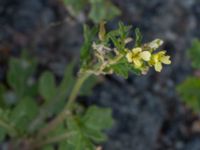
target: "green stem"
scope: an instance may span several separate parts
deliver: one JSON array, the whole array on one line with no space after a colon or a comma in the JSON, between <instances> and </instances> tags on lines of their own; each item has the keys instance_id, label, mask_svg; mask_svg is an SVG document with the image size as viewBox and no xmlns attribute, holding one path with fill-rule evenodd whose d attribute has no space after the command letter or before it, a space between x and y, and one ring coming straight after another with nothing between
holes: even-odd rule
<instances>
[{"instance_id":1,"label":"green stem","mask_svg":"<svg viewBox=\"0 0 200 150\"><path fill-rule=\"evenodd\" d=\"M47 134L61 123L66 117L67 116L71 115L71 111L73 104L75 100L78 95L80 89L85 80L91 75L87 73L83 73L83 74L80 75L82 76L79 76L73 88L67 103L64 108L62 112L61 113L57 115L57 117L50 122L46 127L40 130L38 137L42 137L46 135Z\"/></svg>"},{"instance_id":2,"label":"green stem","mask_svg":"<svg viewBox=\"0 0 200 150\"><path fill-rule=\"evenodd\" d=\"M8 134L12 137L15 137L17 134L17 132L14 127L9 124L3 120L0 120L0 126L7 130Z\"/></svg>"},{"instance_id":3,"label":"green stem","mask_svg":"<svg viewBox=\"0 0 200 150\"><path fill-rule=\"evenodd\" d=\"M33 145L35 149L36 148L39 148L45 145L50 144L56 143L61 141L65 140L74 134L75 133L72 132L68 133L64 133L64 134L49 138L45 139L47 140L41 141L36 141L38 142Z\"/></svg>"}]
</instances>

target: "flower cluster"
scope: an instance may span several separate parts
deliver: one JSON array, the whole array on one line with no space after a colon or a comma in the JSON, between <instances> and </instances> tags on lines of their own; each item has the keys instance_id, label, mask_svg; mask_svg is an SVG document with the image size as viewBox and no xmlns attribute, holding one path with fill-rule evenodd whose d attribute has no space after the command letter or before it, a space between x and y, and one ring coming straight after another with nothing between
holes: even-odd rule
<instances>
[{"instance_id":1,"label":"flower cluster","mask_svg":"<svg viewBox=\"0 0 200 150\"><path fill-rule=\"evenodd\" d=\"M133 64L134 67L142 71L143 75L144 74L148 71L149 67L154 67L157 72L160 72L162 69L162 64L171 64L170 57L171 56L166 55L166 51L163 51L165 50L155 53L154 52L155 50L160 47L163 43L163 41L159 39L157 39L149 43L142 45L144 46L134 48L131 50L124 50L128 53L126 53L126 57L128 62Z\"/></svg>"},{"instance_id":2,"label":"flower cluster","mask_svg":"<svg viewBox=\"0 0 200 150\"><path fill-rule=\"evenodd\" d=\"M82 62L85 62L80 72L87 72L91 74L99 75L114 74L127 78L129 73L132 72L136 74L146 74L150 67L154 67L157 72L161 72L163 64L171 64L170 56L166 55L166 51L157 52L157 50L163 43L163 41L159 39L156 39L148 43L142 44L142 36L138 28L135 32L134 44L136 46L132 49L128 49L127 46L128 43L133 42L133 38L128 36L131 28L132 27L119 23L119 28L106 33L105 22L101 22L98 29L93 29L85 28L86 34L84 34L88 36L85 41L85 45L83 46L82 57ZM98 38L96 37L98 33Z\"/></svg>"}]
</instances>

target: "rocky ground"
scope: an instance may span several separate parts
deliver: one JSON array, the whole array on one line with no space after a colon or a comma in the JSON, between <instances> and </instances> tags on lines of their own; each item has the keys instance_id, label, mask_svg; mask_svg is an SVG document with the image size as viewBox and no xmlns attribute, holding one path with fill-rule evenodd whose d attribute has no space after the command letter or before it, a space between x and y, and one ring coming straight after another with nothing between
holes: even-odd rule
<instances>
[{"instance_id":1,"label":"rocky ground","mask_svg":"<svg viewBox=\"0 0 200 150\"><path fill-rule=\"evenodd\" d=\"M113 0L113 3L117 5L122 11L122 15L109 24L110 28L114 27L117 21L120 20L135 27L140 27L144 36L144 41L148 41L157 38L162 38L165 42L164 47L172 57L172 65L164 68L163 72L159 74L152 70L148 75L140 77L132 75L127 81L115 76L110 76L106 77L104 82L94 88L94 94L86 100L88 104L97 104L101 106L112 107L113 113L116 123L112 130L108 132L110 139L104 144L105 150L200 150L200 136L192 127L198 117L182 104L175 90L177 84L184 80L187 75L193 73L189 61L186 56L186 52L193 38L200 37L200 1L196 0L170 0L166 1L162 0ZM0 80L3 80L5 67L4 61L10 54L14 55L18 55L21 49L26 49L36 54L41 65L54 71L56 75L61 75L65 66L72 56L77 56L82 42L82 22L69 16L63 5L55 0L0 0L0 52L2 53L0 57Z\"/></svg>"}]
</instances>

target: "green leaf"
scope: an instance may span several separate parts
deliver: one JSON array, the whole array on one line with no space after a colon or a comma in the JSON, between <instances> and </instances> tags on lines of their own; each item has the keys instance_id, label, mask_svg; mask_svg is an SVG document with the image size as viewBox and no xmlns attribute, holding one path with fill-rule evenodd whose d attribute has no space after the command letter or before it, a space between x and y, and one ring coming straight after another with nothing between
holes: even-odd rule
<instances>
[{"instance_id":1,"label":"green leaf","mask_svg":"<svg viewBox=\"0 0 200 150\"><path fill-rule=\"evenodd\" d=\"M110 2L105 0L100 0L96 1L98 0L93 1L95 0L90 0L91 8L90 12L89 13L89 17L93 22L98 23L101 21L106 20L104 21L110 20L117 16L121 13L119 9Z\"/></svg>"},{"instance_id":2,"label":"green leaf","mask_svg":"<svg viewBox=\"0 0 200 150\"><path fill-rule=\"evenodd\" d=\"M199 93L200 89L200 79L196 77L188 77L184 82L179 85L178 84L177 90L181 97L184 102L195 111L198 112L200 112L200 91Z\"/></svg>"},{"instance_id":3,"label":"green leaf","mask_svg":"<svg viewBox=\"0 0 200 150\"><path fill-rule=\"evenodd\" d=\"M36 66L36 62L31 60L29 61L25 59L21 58L19 59L15 58L11 58L10 62L9 63L9 68L7 76L7 80L9 84L15 91L19 98L20 98L26 95L29 95L29 91L33 84L31 83L30 82L30 78L33 73L34 73Z\"/></svg>"},{"instance_id":4,"label":"green leaf","mask_svg":"<svg viewBox=\"0 0 200 150\"><path fill-rule=\"evenodd\" d=\"M84 41L83 46L82 46L80 55L82 67L86 67L90 62L92 57L91 54L91 48L94 37L96 36L98 31L97 27L93 27L91 30L87 25L84 25Z\"/></svg>"},{"instance_id":5,"label":"green leaf","mask_svg":"<svg viewBox=\"0 0 200 150\"><path fill-rule=\"evenodd\" d=\"M191 48L189 50L189 56L192 62L192 66L196 69L200 69L200 58L199 60L200 56L200 40L197 40L197 39L193 41L192 44Z\"/></svg>"},{"instance_id":6,"label":"green leaf","mask_svg":"<svg viewBox=\"0 0 200 150\"><path fill-rule=\"evenodd\" d=\"M91 127L87 128L89 127L85 127L85 131L88 138L93 140L95 143L99 143L103 142L107 140L107 136L103 133L102 132L102 131L90 128Z\"/></svg>"},{"instance_id":7,"label":"green leaf","mask_svg":"<svg viewBox=\"0 0 200 150\"><path fill-rule=\"evenodd\" d=\"M122 63L117 64L111 66L111 67L117 75L118 75L126 79L128 78L129 71L127 67L126 68L126 64Z\"/></svg>"},{"instance_id":8,"label":"green leaf","mask_svg":"<svg viewBox=\"0 0 200 150\"><path fill-rule=\"evenodd\" d=\"M125 25L123 22L119 22L119 26L118 24L119 28L119 33L122 40L125 40L127 37L131 28L133 27L129 25Z\"/></svg>"},{"instance_id":9,"label":"green leaf","mask_svg":"<svg viewBox=\"0 0 200 150\"><path fill-rule=\"evenodd\" d=\"M0 126L0 141L1 143L4 139L6 135L6 131L2 128Z\"/></svg>"},{"instance_id":10,"label":"green leaf","mask_svg":"<svg viewBox=\"0 0 200 150\"><path fill-rule=\"evenodd\" d=\"M73 62L68 65L67 66L64 73L63 78L59 86L57 91L58 93L57 92L57 97L58 101L56 101L56 104L52 105L51 112L56 113L60 112L64 106L65 103L67 98L68 98L72 88L75 82L74 72L75 62Z\"/></svg>"},{"instance_id":11,"label":"green leaf","mask_svg":"<svg viewBox=\"0 0 200 150\"><path fill-rule=\"evenodd\" d=\"M67 6L71 6L75 12L76 13L78 13L83 10L86 4L86 1L84 0L64 0L64 4Z\"/></svg>"},{"instance_id":12,"label":"green leaf","mask_svg":"<svg viewBox=\"0 0 200 150\"><path fill-rule=\"evenodd\" d=\"M142 35L139 28L136 28L135 31L135 47L140 47L142 44Z\"/></svg>"},{"instance_id":13,"label":"green leaf","mask_svg":"<svg viewBox=\"0 0 200 150\"><path fill-rule=\"evenodd\" d=\"M113 125L113 121L111 113L111 110L106 108L100 108L95 106L91 106L85 113L83 116L76 116L68 118L67 123L67 125L69 132L73 132L76 133L72 135L72 137L67 140L67 143L68 149L79 150L83 150L81 149L88 150L95 150L95 146L93 143L97 144L106 140L106 135L102 132L106 129L109 128Z\"/></svg>"},{"instance_id":14,"label":"green leaf","mask_svg":"<svg viewBox=\"0 0 200 150\"><path fill-rule=\"evenodd\" d=\"M52 100L55 97L56 93L56 86L54 77L52 73L48 71L47 71L43 73L39 80L39 92L41 95L47 102Z\"/></svg>"},{"instance_id":15,"label":"green leaf","mask_svg":"<svg viewBox=\"0 0 200 150\"><path fill-rule=\"evenodd\" d=\"M38 107L36 103L33 99L27 97L22 99L21 99L14 109L12 110L10 118L10 122L11 120L13 125L14 124L22 134L25 133L27 128L31 122L37 115L39 111Z\"/></svg>"},{"instance_id":16,"label":"green leaf","mask_svg":"<svg viewBox=\"0 0 200 150\"><path fill-rule=\"evenodd\" d=\"M94 148L94 144L92 142L87 136L85 132L84 125L81 121L79 117L73 117L69 119L68 118L67 126L68 124L68 128L70 132L75 132L75 134L71 136L72 137L67 140L67 145L65 145L68 149L79 150L95 150Z\"/></svg>"},{"instance_id":17,"label":"green leaf","mask_svg":"<svg viewBox=\"0 0 200 150\"><path fill-rule=\"evenodd\" d=\"M127 62L126 58L122 58L118 63L111 66L110 67L116 74L126 79L128 78L129 72L131 72L137 75L141 74L141 71L135 68L134 67L133 65Z\"/></svg>"},{"instance_id":18,"label":"green leaf","mask_svg":"<svg viewBox=\"0 0 200 150\"><path fill-rule=\"evenodd\" d=\"M66 66L62 81L59 86L58 89L59 87L59 95L61 95L62 99L66 99L69 94L70 90L71 92L72 87L75 82L74 72L73 71L75 66L75 62L71 62L70 64Z\"/></svg>"},{"instance_id":19,"label":"green leaf","mask_svg":"<svg viewBox=\"0 0 200 150\"><path fill-rule=\"evenodd\" d=\"M85 126L87 126L89 128L97 130L101 130L112 127L112 126L114 122L112 118L112 113L110 109L106 108L100 108L96 106L91 106L86 112L86 113L83 118L84 119L82 119L85 124Z\"/></svg>"},{"instance_id":20,"label":"green leaf","mask_svg":"<svg viewBox=\"0 0 200 150\"><path fill-rule=\"evenodd\" d=\"M131 28L131 26L127 26L125 25L121 22L119 22L118 29L110 31L107 35L108 36L106 36L108 43L110 38L116 48L121 52L123 52L125 48L126 44L125 41L127 37L128 39L128 35Z\"/></svg>"}]
</instances>

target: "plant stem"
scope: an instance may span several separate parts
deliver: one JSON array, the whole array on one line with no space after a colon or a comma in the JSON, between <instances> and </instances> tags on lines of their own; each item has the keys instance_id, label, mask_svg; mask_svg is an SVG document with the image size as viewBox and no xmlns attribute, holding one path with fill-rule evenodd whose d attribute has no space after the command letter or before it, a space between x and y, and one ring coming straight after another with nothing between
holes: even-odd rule
<instances>
[{"instance_id":1,"label":"plant stem","mask_svg":"<svg viewBox=\"0 0 200 150\"><path fill-rule=\"evenodd\" d=\"M44 145L56 143L61 141L65 140L74 134L75 133L71 132L69 133L64 133L64 134L49 138L48 138L45 140L40 142L40 141L36 143L35 144L34 148L39 148L43 146Z\"/></svg>"},{"instance_id":2,"label":"plant stem","mask_svg":"<svg viewBox=\"0 0 200 150\"><path fill-rule=\"evenodd\" d=\"M91 74L87 73L83 73L83 74L80 75L82 76L79 76L73 88L67 103L64 108L62 112L61 113L57 115L57 117L50 122L46 127L40 130L38 137L41 137L45 135L55 128L59 124L63 121L66 117L67 116L71 115L71 110L74 102L78 94L81 87L84 82Z\"/></svg>"},{"instance_id":3,"label":"plant stem","mask_svg":"<svg viewBox=\"0 0 200 150\"><path fill-rule=\"evenodd\" d=\"M9 124L3 120L0 120L0 126L7 130L8 134L12 137L16 136L17 134L17 132L14 127Z\"/></svg>"}]
</instances>

